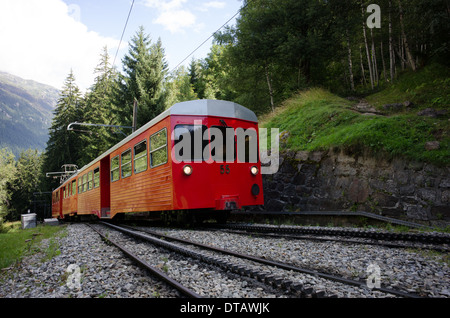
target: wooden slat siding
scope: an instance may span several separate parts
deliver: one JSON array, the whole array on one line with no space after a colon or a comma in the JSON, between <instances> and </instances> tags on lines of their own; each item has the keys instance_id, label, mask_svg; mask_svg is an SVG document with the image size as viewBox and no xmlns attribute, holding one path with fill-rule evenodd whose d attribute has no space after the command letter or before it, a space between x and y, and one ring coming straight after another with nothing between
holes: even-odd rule
<instances>
[{"instance_id":1,"label":"wooden slat siding","mask_svg":"<svg viewBox=\"0 0 450 318\"><path fill-rule=\"evenodd\" d=\"M69 215L72 213L76 212L76 196L72 195L65 198L64 197L64 190L62 196L61 200L63 200L62 207L63 216L64 215ZM61 189L65 187L71 190L71 184L73 180L74 179L68 179L61 187Z\"/></svg>"},{"instance_id":2,"label":"wooden slat siding","mask_svg":"<svg viewBox=\"0 0 450 318\"><path fill-rule=\"evenodd\" d=\"M78 215L90 214L97 213L100 211L100 187L97 187L79 194L78 195Z\"/></svg>"},{"instance_id":3,"label":"wooden slat siding","mask_svg":"<svg viewBox=\"0 0 450 318\"><path fill-rule=\"evenodd\" d=\"M132 140L110 154L110 159L120 154L130 148L132 152L132 175L128 177L111 183L111 217L117 213L126 212L139 212L173 210L172 171L170 153L170 141L167 145L168 157L168 162L160 166L152 168L150 166L150 155L149 151L150 143L149 139L151 135L166 127L168 140L170 140L170 117L168 117L146 131L132 139ZM134 174L134 146L145 139L147 140L147 170Z\"/></svg>"},{"instance_id":4,"label":"wooden slat siding","mask_svg":"<svg viewBox=\"0 0 450 318\"><path fill-rule=\"evenodd\" d=\"M120 186L112 186L111 197L111 210L115 212L138 212L153 211L168 210L172 209L172 181L170 164L150 169L122 180ZM164 177L154 177L153 173L164 174Z\"/></svg>"},{"instance_id":5,"label":"wooden slat siding","mask_svg":"<svg viewBox=\"0 0 450 318\"><path fill-rule=\"evenodd\" d=\"M78 198L78 209L77 214L79 215L94 214L98 214L100 211L100 186L87 191L77 194ZM82 177L86 174L91 171L93 173L95 169L99 167L97 162L90 167L86 169L83 173L78 176L77 185L77 193L78 191L78 182L82 182ZM86 182L86 187L88 184Z\"/></svg>"},{"instance_id":6,"label":"wooden slat siding","mask_svg":"<svg viewBox=\"0 0 450 318\"><path fill-rule=\"evenodd\" d=\"M59 217L60 212L59 209L59 202L56 202L52 204L52 217L55 218Z\"/></svg>"}]
</instances>

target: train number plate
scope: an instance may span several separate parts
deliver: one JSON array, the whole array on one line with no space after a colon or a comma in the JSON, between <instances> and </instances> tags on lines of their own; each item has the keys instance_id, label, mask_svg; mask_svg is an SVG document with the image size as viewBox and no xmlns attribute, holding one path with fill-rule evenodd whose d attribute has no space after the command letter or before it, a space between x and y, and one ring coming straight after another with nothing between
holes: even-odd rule
<instances>
[{"instance_id":1,"label":"train number plate","mask_svg":"<svg viewBox=\"0 0 450 318\"><path fill-rule=\"evenodd\" d=\"M229 174L230 172L230 170L229 165L220 165L220 173L222 174L226 174L224 173Z\"/></svg>"}]
</instances>

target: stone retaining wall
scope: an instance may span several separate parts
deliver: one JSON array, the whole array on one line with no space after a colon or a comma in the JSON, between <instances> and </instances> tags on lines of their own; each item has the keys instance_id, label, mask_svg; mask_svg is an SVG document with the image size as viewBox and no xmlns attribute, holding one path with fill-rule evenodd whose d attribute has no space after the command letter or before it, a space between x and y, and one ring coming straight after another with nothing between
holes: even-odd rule
<instances>
[{"instance_id":1,"label":"stone retaining wall","mask_svg":"<svg viewBox=\"0 0 450 318\"><path fill-rule=\"evenodd\" d=\"M265 211L327 211L350 210L365 211L412 221L423 221L430 223L450 220L450 167L439 168L430 164L413 162L397 159L390 161L383 159L376 159L367 155L362 155L357 157L341 152L336 153L332 151L323 152L319 151L313 152L301 151L297 152L285 152L280 155L280 164L278 173L263 176L265 203Z\"/></svg>"}]
</instances>

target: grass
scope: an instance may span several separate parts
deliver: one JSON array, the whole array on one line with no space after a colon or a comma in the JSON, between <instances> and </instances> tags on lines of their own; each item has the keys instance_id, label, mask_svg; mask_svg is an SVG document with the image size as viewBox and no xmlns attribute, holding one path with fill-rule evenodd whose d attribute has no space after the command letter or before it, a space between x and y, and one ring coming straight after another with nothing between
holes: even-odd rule
<instances>
[{"instance_id":1,"label":"grass","mask_svg":"<svg viewBox=\"0 0 450 318\"><path fill-rule=\"evenodd\" d=\"M437 64L432 64L414 72L406 72L399 77L394 83L383 90L377 93L367 96L367 101L378 109L382 109L382 105L394 103L402 103L409 100L415 104L415 110L427 108L444 109L449 109L450 103L450 68L443 65Z\"/></svg>"},{"instance_id":2,"label":"grass","mask_svg":"<svg viewBox=\"0 0 450 318\"><path fill-rule=\"evenodd\" d=\"M313 88L299 94L288 100L273 113L261 119L261 126L268 128L279 128L281 132L286 131L290 133L281 147L297 151L302 150L312 151L316 150L341 149L349 151L353 154L364 153L368 152L378 157L388 158L401 157L412 160L431 163L441 167L449 164L450 150L449 122L447 116L443 118L433 118L421 116L411 112L404 112L387 116L365 116L351 109L355 103L339 97L323 89ZM426 142L438 140L441 148L429 151L424 148Z\"/></svg>"},{"instance_id":3,"label":"grass","mask_svg":"<svg viewBox=\"0 0 450 318\"><path fill-rule=\"evenodd\" d=\"M12 266L20 261L25 256L31 253L38 251L37 247L38 243L44 239L50 239L50 243L47 249L43 251L39 251L44 254L42 261L48 260L59 253L58 247L56 243L53 239L55 235L61 235L60 231L64 228L60 226L50 226L38 225L37 227L30 229L20 229L20 221L18 222L11 223L4 226L9 230L4 233L0 233L0 268L6 268Z\"/></svg>"}]
</instances>

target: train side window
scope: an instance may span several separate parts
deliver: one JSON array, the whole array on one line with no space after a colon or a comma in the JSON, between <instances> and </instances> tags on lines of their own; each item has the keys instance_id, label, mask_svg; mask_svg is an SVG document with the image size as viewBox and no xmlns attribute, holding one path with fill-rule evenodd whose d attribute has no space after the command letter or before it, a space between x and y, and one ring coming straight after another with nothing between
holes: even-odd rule
<instances>
[{"instance_id":1,"label":"train side window","mask_svg":"<svg viewBox=\"0 0 450 318\"><path fill-rule=\"evenodd\" d=\"M143 140L143 141L134 146L134 172L137 173L147 170L147 140Z\"/></svg>"},{"instance_id":2,"label":"train side window","mask_svg":"<svg viewBox=\"0 0 450 318\"><path fill-rule=\"evenodd\" d=\"M66 189L67 188L63 187L63 199L67 198L66 197Z\"/></svg>"},{"instance_id":3,"label":"train side window","mask_svg":"<svg viewBox=\"0 0 450 318\"><path fill-rule=\"evenodd\" d=\"M87 190L87 174L85 174L84 176L83 174L82 181L83 179L82 188L82 192L86 192Z\"/></svg>"},{"instance_id":4,"label":"train side window","mask_svg":"<svg viewBox=\"0 0 450 318\"><path fill-rule=\"evenodd\" d=\"M72 195L75 195L76 193L76 180L73 180L72 183Z\"/></svg>"},{"instance_id":5,"label":"train side window","mask_svg":"<svg viewBox=\"0 0 450 318\"><path fill-rule=\"evenodd\" d=\"M94 169L94 188L95 188L99 187L100 183L99 168L95 168L97 169Z\"/></svg>"},{"instance_id":6,"label":"train side window","mask_svg":"<svg viewBox=\"0 0 450 318\"><path fill-rule=\"evenodd\" d=\"M168 158L167 155L167 130L168 129L164 128L157 132L150 137L150 164L152 168L167 163Z\"/></svg>"},{"instance_id":7,"label":"train side window","mask_svg":"<svg viewBox=\"0 0 450 318\"><path fill-rule=\"evenodd\" d=\"M82 193L82 180L81 175L78 179L78 192L79 194Z\"/></svg>"},{"instance_id":8,"label":"train side window","mask_svg":"<svg viewBox=\"0 0 450 318\"><path fill-rule=\"evenodd\" d=\"M129 149L127 150L121 154L121 172L122 178L125 178L131 176L132 172L131 165L131 149Z\"/></svg>"},{"instance_id":9,"label":"train side window","mask_svg":"<svg viewBox=\"0 0 450 318\"><path fill-rule=\"evenodd\" d=\"M209 141L207 140L203 140L203 137L207 128L205 125L176 125L174 131L175 153L175 159L180 162L183 161L187 162L203 160L209 159L203 157L205 147L208 147ZM201 144L201 149L199 148L195 149L196 143L193 141L197 134L200 134L202 142Z\"/></svg>"},{"instance_id":10,"label":"train side window","mask_svg":"<svg viewBox=\"0 0 450 318\"><path fill-rule=\"evenodd\" d=\"M119 169L120 165L119 164L119 156L115 156L117 157L112 158L111 163L111 181L113 182L119 180L120 176Z\"/></svg>"},{"instance_id":11,"label":"train side window","mask_svg":"<svg viewBox=\"0 0 450 318\"><path fill-rule=\"evenodd\" d=\"M88 173L88 185L87 190L89 190L93 189L93 172L91 171L89 172Z\"/></svg>"}]
</instances>

